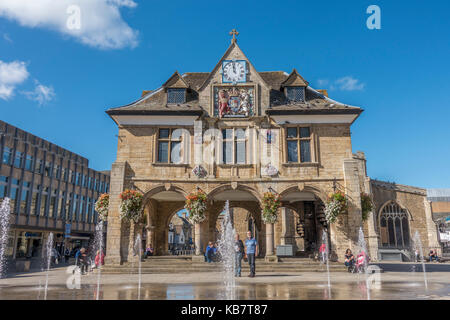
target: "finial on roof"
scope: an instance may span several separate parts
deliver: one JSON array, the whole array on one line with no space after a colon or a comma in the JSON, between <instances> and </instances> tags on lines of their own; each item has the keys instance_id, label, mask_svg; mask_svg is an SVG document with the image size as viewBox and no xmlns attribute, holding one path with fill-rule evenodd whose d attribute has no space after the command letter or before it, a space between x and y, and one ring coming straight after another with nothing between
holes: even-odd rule
<instances>
[{"instance_id":1,"label":"finial on roof","mask_svg":"<svg viewBox=\"0 0 450 320\"><path fill-rule=\"evenodd\" d=\"M232 37L231 42L234 43L237 41L236 36L240 34L239 33L236 29L232 29L229 34L233 36Z\"/></svg>"}]
</instances>

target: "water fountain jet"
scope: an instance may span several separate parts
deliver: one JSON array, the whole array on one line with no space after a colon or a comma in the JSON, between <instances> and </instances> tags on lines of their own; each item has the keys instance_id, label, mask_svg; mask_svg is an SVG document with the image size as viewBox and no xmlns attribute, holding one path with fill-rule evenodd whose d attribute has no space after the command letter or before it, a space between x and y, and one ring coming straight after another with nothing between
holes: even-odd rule
<instances>
[{"instance_id":1,"label":"water fountain jet","mask_svg":"<svg viewBox=\"0 0 450 320\"><path fill-rule=\"evenodd\" d=\"M53 241L54 237L53 233L50 233L47 240L45 249L46 255L45 253L46 259L46 280L44 290L44 300L47 300L48 283L49 277L49 273L51 265L52 252L53 248Z\"/></svg>"},{"instance_id":2,"label":"water fountain jet","mask_svg":"<svg viewBox=\"0 0 450 320\"><path fill-rule=\"evenodd\" d=\"M236 286L235 275L236 261L235 238L236 233L234 229L232 224L229 206L229 201L226 201L224 212L224 218L222 222L221 234L219 239L218 248L221 258L221 262L224 270L223 275L224 282L225 288L225 296L227 300L236 300Z\"/></svg>"},{"instance_id":3,"label":"water fountain jet","mask_svg":"<svg viewBox=\"0 0 450 320\"><path fill-rule=\"evenodd\" d=\"M137 234L134 245L135 254L137 255L138 259L138 300L140 300L141 288L141 276L142 278L141 272L142 252L142 244L141 235L139 234Z\"/></svg>"},{"instance_id":4,"label":"water fountain jet","mask_svg":"<svg viewBox=\"0 0 450 320\"><path fill-rule=\"evenodd\" d=\"M0 278L3 278L6 274L6 260L5 256L8 238L9 234L10 222L10 199L5 197L1 204L0 209Z\"/></svg>"},{"instance_id":5,"label":"water fountain jet","mask_svg":"<svg viewBox=\"0 0 450 320\"><path fill-rule=\"evenodd\" d=\"M418 231L416 231L414 237L414 244L415 250L419 250L419 260L421 261L423 274L424 278L424 283L425 289L427 292L428 288L428 285L426 271L423 252L423 247L420 235Z\"/></svg>"}]
</instances>

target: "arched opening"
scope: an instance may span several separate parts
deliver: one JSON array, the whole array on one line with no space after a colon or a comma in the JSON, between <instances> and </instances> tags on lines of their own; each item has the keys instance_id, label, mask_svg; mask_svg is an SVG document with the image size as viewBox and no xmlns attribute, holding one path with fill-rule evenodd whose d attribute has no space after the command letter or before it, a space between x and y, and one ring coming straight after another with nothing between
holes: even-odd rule
<instances>
[{"instance_id":1,"label":"arched opening","mask_svg":"<svg viewBox=\"0 0 450 320\"><path fill-rule=\"evenodd\" d=\"M234 188L230 186L221 186L211 192L208 196L211 202L208 214L209 218L208 225L208 238L203 240L204 246L210 241L216 241L219 239L224 215L224 208L226 201L229 201L231 219L234 227L241 240L247 239L247 231L251 231L253 235L257 240L260 247L260 252L263 256L265 245L265 231L262 224L260 203L257 192L250 188L242 186Z\"/></svg>"},{"instance_id":2,"label":"arched opening","mask_svg":"<svg viewBox=\"0 0 450 320\"><path fill-rule=\"evenodd\" d=\"M146 217L145 234L146 246L151 246L154 250L154 255L165 255L176 252L186 246L181 246L180 239L180 235L184 240L189 239L186 235L188 231L185 225L182 215L177 215L184 207L186 193L182 190L172 186L168 188L161 186L151 190L144 195ZM169 225L172 221L172 227L169 231ZM171 231L172 240L168 238ZM171 245L169 247L169 241Z\"/></svg>"},{"instance_id":3,"label":"arched opening","mask_svg":"<svg viewBox=\"0 0 450 320\"><path fill-rule=\"evenodd\" d=\"M296 187L285 190L281 195L282 203L279 214L279 218L275 226L275 248L279 245L292 245L296 256L310 256L316 254L322 242L323 231L326 231L328 235L328 242L331 243L328 227L324 212L324 204L321 196L319 196L316 190L306 188L301 191Z\"/></svg>"},{"instance_id":4,"label":"arched opening","mask_svg":"<svg viewBox=\"0 0 450 320\"><path fill-rule=\"evenodd\" d=\"M383 248L405 249L410 247L409 213L394 201L390 201L382 207L379 218L381 243Z\"/></svg>"},{"instance_id":5,"label":"arched opening","mask_svg":"<svg viewBox=\"0 0 450 320\"><path fill-rule=\"evenodd\" d=\"M169 254L174 255L192 255L194 252L194 226L189 222L187 213L186 209L182 209L175 213L171 218L167 229L168 231L168 250Z\"/></svg>"}]
</instances>

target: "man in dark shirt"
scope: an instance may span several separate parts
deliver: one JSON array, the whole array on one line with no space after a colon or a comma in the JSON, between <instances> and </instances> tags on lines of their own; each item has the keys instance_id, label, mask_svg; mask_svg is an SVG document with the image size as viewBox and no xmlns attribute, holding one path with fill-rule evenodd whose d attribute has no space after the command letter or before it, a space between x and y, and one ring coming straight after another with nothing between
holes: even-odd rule
<instances>
[{"instance_id":1,"label":"man in dark shirt","mask_svg":"<svg viewBox=\"0 0 450 320\"><path fill-rule=\"evenodd\" d=\"M235 240L235 265L235 276L237 277L241 277L241 263L244 253L244 245L242 241L242 240L239 239L239 235L237 234L236 233Z\"/></svg>"}]
</instances>

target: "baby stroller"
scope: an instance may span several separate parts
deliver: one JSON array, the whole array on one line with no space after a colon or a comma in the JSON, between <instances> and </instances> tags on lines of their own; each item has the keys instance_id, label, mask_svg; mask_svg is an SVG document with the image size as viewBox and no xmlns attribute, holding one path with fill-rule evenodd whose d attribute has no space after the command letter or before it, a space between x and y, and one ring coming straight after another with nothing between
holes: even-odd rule
<instances>
[{"instance_id":1,"label":"baby stroller","mask_svg":"<svg viewBox=\"0 0 450 320\"><path fill-rule=\"evenodd\" d=\"M362 252L358 254L355 265L355 272L361 273L365 272L366 267L367 268L369 260L367 256L363 250Z\"/></svg>"}]
</instances>

